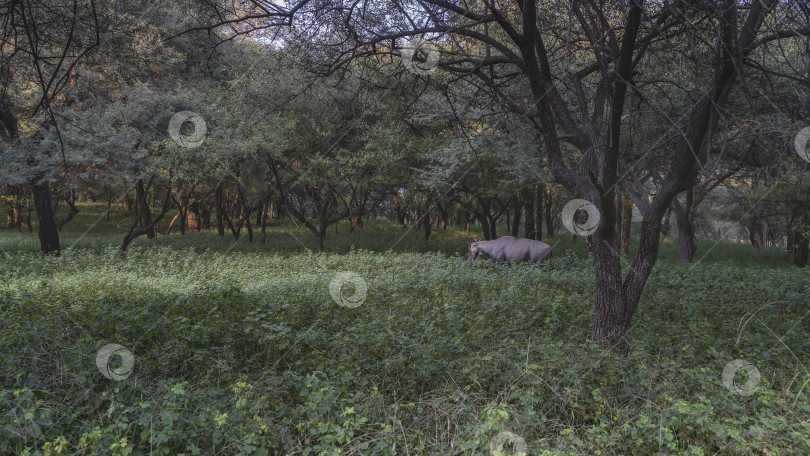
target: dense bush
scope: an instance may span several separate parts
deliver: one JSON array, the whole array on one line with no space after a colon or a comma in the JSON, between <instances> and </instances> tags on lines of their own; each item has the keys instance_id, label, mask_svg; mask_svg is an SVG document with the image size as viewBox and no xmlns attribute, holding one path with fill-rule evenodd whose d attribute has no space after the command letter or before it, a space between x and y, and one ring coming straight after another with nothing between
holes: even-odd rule
<instances>
[{"instance_id":1,"label":"dense bush","mask_svg":"<svg viewBox=\"0 0 810 456\"><path fill-rule=\"evenodd\" d=\"M0 411L0 454L319 454L490 454L506 436L524 440L529 454L810 454L809 353L807 307L808 271L744 263L733 256L749 256L750 246L721 245L717 248L730 258L683 265L664 259L657 266L634 320L629 351L617 355L588 343L594 288L592 263L564 241L548 265L496 265L482 260L471 266L462 255L462 233L450 232L430 241L441 253L420 253L418 237L406 239L397 252L355 251L350 244L391 244L402 228L332 237L344 253L320 255L230 245L208 233L193 233L174 245L165 237L150 245L143 240L121 257L111 242L86 242L54 259L17 251L0 252L0 304L4 325L0 338L0 393L8 406ZM104 377L96 366L96 353L107 343L119 343L135 354L134 372L119 382ZM360 274L367 286L366 299L356 308L340 306L329 295L329 283L339 270ZM724 367L735 358L752 362L762 376L751 396L732 393L721 380ZM746 383L742 372L735 383Z\"/></svg>"}]
</instances>

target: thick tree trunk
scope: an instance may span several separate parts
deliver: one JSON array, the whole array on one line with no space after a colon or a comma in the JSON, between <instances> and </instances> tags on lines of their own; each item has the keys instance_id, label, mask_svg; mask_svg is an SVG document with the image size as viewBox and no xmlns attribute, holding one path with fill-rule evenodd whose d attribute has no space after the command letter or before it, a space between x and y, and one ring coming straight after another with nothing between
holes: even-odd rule
<instances>
[{"instance_id":1,"label":"thick tree trunk","mask_svg":"<svg viewBox=\"0 0 810 456\"><path fill-rule=\"evenodd\" d=\"M45 254L53 254L57 256L60 254L59 236L55 221L51 203L50 186L46 183L32 185L32 191L38 222L38 232L41 250Z\"/></svg>"},{"instance_id":2,"label":"thick tree trunk","mask_svg":"<svg viewBox=\"0 0 810 456\"><path fill-rule=\"evenodd\" d=\"M694 224L688 214L680 213L684 216L677 215L677 225L679 232L679 249L681 261L687 263L691 262L696 251Z\"/></svg>"},{"instance_id":3,"label":"thick tree trunk","mask_svg":"<svg viewBox=\"0 0 810 456\"><path fill-rule=\"evenodd\" d=\"M152 221L151 209L149 207L148 201L145 188L142 179L136 179L136 201L135 203L136 219L142 223L142 227L145 229L145 233L148 239L153 239L156 235L155 225Z\"/></svg>"},{"instance_id":4,"label":"thick tree trunk","mask_svg":"<svg viewBox=\"0 0 810 456\"><path fill-rule=\"evenodd\" d=\"M489 227L490 226L485 216L479 213L476 216L482 228L483 234L485 240L489 240L493 239Z\"/></svg>"},{"instance_id":5,"label":"thick tree trunk","mask_svg":"<svg viewBox=\"0 0 810 456\"><path fill-rule=\"evenodd\" d=\"M315 253L322 253L324 250L324 242L325 232L318 230L311 230L314 237L315 249Z\"/></svg>"},{"instance_id":6,"label":"thick tree trunk","mask_svg":"<svg viewBox=\"0 0 810 456\"><path fill-rule=\"evenodd\" d=\"M616 245L615 233L612 228L596 236L593 251L596 269L595 286L596 299L592 329L590 338L609 348L619 350L624 348L630 316L626 311L627 306L624 288L622 283L621 266Z\"/></svg>"},{"instance_id":7,"label":"thick tree trunk","mask_svg":"<svg viewBox=\"0 0 810 456\"><path fill-rule=\"evenodd\" d=\"M691 262L696 251L694 220L694 193L692 189L686 191L686 201L684 206L681 205L677 198L673 199L671 208L675 211L676 219L676 225L678 229L679 245L679 249L681 261L687 263Z\"/></svg>"}]
</instances>

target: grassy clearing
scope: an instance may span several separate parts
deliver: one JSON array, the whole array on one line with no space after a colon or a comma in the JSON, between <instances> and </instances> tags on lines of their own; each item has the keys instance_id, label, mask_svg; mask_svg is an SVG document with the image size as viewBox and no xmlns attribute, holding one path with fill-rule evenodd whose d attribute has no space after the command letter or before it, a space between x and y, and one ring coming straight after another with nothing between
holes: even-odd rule
<instances>
[{"instance_id":1,"label":"grassy clearing","mask_svg":"<svg viewBox=\"0 0 810 456\"><path fill-rule=\"evenodd\" d=\"M61 258L41 258L33 235L2 232L0 242L0 308L5 326L0 334L0 391L8 405L0 413L0 454L489 454L510 432L526 444L529 454L807 454L810 450L808 271L791 268L788 256L775 249L758 254L749 246L720 243L695 266L677 262L677 245L667 240L635 318L629 353L618 355L588 344L594 287L592 260L584 258L584 243L559 234L554 259L544 267L465 262L466 234L454 229L424 241L419 233L407 233L400 227L377 221L350 236L345 225L327 235L327 255L311 255L309 234L286 221L274 222L265 246L221 239L209 232L137 240L123 257L116 250L123 233L102 222L75 243L100 213L88 206L62 234L66 249ZM104 377L95 364L99 349L112 342L133 352L135 363L131 374L120 382ZM340 307L329 295L330 282L340 270L357 273L367 285L366 299L357 308ZM757 368L760 378L750 395L734 394L722 383L723 368L734 359L745 359ZM705 241L699 245L698 259L714 245ZM120 369L122 360L113 356L110 367ZM735 384L746 384L746 374L738 373Z\"/></svg>"}]
</instances>

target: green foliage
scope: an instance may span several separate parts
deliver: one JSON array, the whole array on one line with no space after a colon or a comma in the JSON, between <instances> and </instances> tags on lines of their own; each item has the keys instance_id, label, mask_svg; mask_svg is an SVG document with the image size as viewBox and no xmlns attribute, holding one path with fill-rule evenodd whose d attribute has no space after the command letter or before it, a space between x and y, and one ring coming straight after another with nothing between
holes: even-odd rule
<instances>
[{"instance_id":1,"label":"green foliage","mask_svg":"<svg viewBox=\"0 0 810 456\"><path fill-rule=\"evenodd\" d=\"M275 222L269 232L270 246L244 248L205 232L138 242L122 257L108 234L84 239L58 258L16 252L13 246L24 238L5 235L0 241L0 309L4 324L0 347L0 394L7 405L0 413L0 453L7 454L312 454L488 454L494 437L511 432L525 441L530 454L806 454L810 449L808 343L806 313L807 271L760 263L753 247L723 243L695 267L678 263L676 246L666 244L634 320L627 354L607 352L588 342L593 298L593 264L564 236L551 240L559 251L548 265L496 265L482 260L470 265L463 254L466 235L453 229L425 242L414 232L386 254L404 229L379 222L353 233L327 237L328 254L312 255L294 241L288 222ZM117 382L103 377L95 365L96 352L107 343L121 343L137 359L131 377ZM354 271L368 283L367 298L357 309L338 306L329 295L329 283L337 271ZM721 383L722 368L733 359L747 359L761 371L761 380L752 396L734 395ZM91 221L87 209L65 237L68 243ZM369 245L378 252L352 248Z\"/></svg>"}]
</instances>

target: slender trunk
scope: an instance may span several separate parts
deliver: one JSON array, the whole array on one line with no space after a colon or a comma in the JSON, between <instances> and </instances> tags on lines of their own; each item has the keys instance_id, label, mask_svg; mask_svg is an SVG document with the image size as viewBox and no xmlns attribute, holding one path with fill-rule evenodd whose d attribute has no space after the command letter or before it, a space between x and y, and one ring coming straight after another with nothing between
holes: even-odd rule
<instances>
[{"instance_id":1,"label":"slender trunk","mask_svg":"<svg viewBox=\"0 0 810 456\"><path fill-rule=\"evenodd\" d=\"M32 227L31 216L32 210L31 203L30 199L27 199L27 207L26 222L27 230L30 234L32 231Z\"/></svg>"},{"instance_id":2,"label":"slender trunk","mask_svg":"<svg viewBox=\"0 0 810 456\"><path fill-rule=\"evenodd\" d=\"M624 199L623 192L617 188L615 201L614 206L616 222L616 231L620 236L620 246L621 244L623 233L623 203Z\"/></svg>"},{"instance_id":3,"label":"slender trunk","mask_svg":"<svg viewBox=\"0 0 810 456\"><path fill-rule=\"evenodd\" d=\"M511 234L515 237L518 237L521 218L522 205L521 202L517 196L513 196L513 210L514 216L512 222Z\"/></svg>"},{"instance_id":4,"label":"slender trunk","mask_svg":"<svg viewBox=\"0 0 810 456\"><path fill-rule=\"evenodd\" d=\"M552 213L552 200L553 196L550 186L546 185L545 188L545 207L546 229L549 237L554 235L555 230Z\"/></svg>"},{"instance_id":5,"label":"slender trunk","mask_svg":"<svg viewBox=\"0 0 810 456\"><path fill-rule=\"evenodd\" d=\"M524 191L522 196L523 198L523 206L525 213L524 236L529 239L533 239L542 240L542 236L538 237L535 228L535 201L534 194L529 188L529 191Z\"/></svg>"},{"instance_id":6,"label":"slender trunk","mask_svg":"<svg viewBox=\"0 0 810 456\"><path fill-rule=\"evenodd\" d=\"M404 212L401 206L399 199L397 195L393 195L394 207L396 215L397 223L405 227L405 219Z\"/></svg>"},{"instance_id":7,"label":"slender trunk","mask_svg":"<svg viewBox=\"0 0 810 456\"><path fill-rule=\"evenodd\" d=\"M110 217L112 202L114 198L110 197L109 199L108 197L106 209L104 215L104 221L107 222L109 221Z\"/></svg>"},{"instance_id":8,"label":"slender trunk","mask_svg":"<svg viewBox=\"0 0 810 456\"><path fill-rule=\"evenodd\" d=\"M425 240L429 239L431 232L431 225L432 221L430 215L430 196L426 191L424 194L424 202L425 208L424 213L424 217L422 221L424 230Z\"/></svg>"},{"instance_id":9,"label":"slender trunk","mask_svg":"<svg viewBox=\"0 0 810 456\"><path fill-rule=\"evenodd\" d=\"M170 184L166 186L166 195L161 212L153 219L152 219L150 214L149 224L140 228L137 227L138 221L133 222L125 236L121 246L119 249L122 254L125 252L128 246L133 240L142 235L155 232L157 224L169 210L171 206L171 186Z\"/></svg>"},{"instance_id":10,"label":"slender trunk","mask_svg":"<svg viewBox=\"0 0 810 456\"><path fill-rule=\"evenodd\" d=\"M13 206L13 227L16 227L21 233L22 217L22 204L21 200L16 200Z\"/></svg>"},{"instance_id":11,"label":"slender trunk","mask_svg":"<svg viewBox=\"0 0 810 456\"><path fill-rule=\"evenodd\" d=\"M215 211L215 216L217 228L217 236L224 236L225 230L225 226L224 222L225 216L225 211L223 197L223 187L221 182L218 182L216 186L214 191Z\"/></svg>"},{"instance_id":12,"label":"slender trunk","mask_svg":"<svg viewBox=\"0 0 810 456\"><path fill-rule=\"evenodd\" d=\"M671 217L672 209L670 209L666 211L663 221L662 230L662 234L665 236L669 236L671 233Z\"/></svg>"},{"instance_id":13,"label":"slender trunk","mask_svg":"<svg viewBox=\"0 0 810 456\"><path fill-rule=\"evenodd\" d=\"M444 232L447 230L448 223L448 219L449 205L444 207L440 204L437 204L437 208L439 217L438 218L440 222L441 228Z\"/></svg>"},{"instance_id":14,"label":"slender trunk","mask_svg":"<svg viewBox=\"0 0 810 456\"><path fill-rule=\"evenodd\" d=\"M170 235L172 229L176 221L181 218L182 212L182 210L178 210L177 214L172 218L164 234L166 236Z\"/></svg>"},{"instance_id":15,"label":"slender trunk","mask_svg":"<svg viewBox=\"0 0 810 456\"><path fill-rule=\"evenodd\" d=\"M266 240L266 229L267 221L269 217L269 213L265 214L261 217L261 223L260 239L259 241L261 245L265 244Z\"/></svg>"},{"instance_id":16,"label":"slender trunk","mask_svg":"<svg viewBox=\"0 0 810 456\"><path fill-rule=\"evenodd\" d=\"M810 255L810 237L799 231L794 231L794 243L793 247L794 255L794 264L796 267L803 268L808 265L808 258Z\"/></svg>"},{"instance_id":17,"label":"slender trunk","mask_svg":"<svg viewBox=\"0 0 810 456\"><path fill-rule=\"evenodd\" d=\"M32 185L32 191L38 222L38 232L41 251L45 254L53 254L57 256L60 254L59 236L55 221L51 203L50 186L46 183Z\"/></svg>"}]
</instances>

